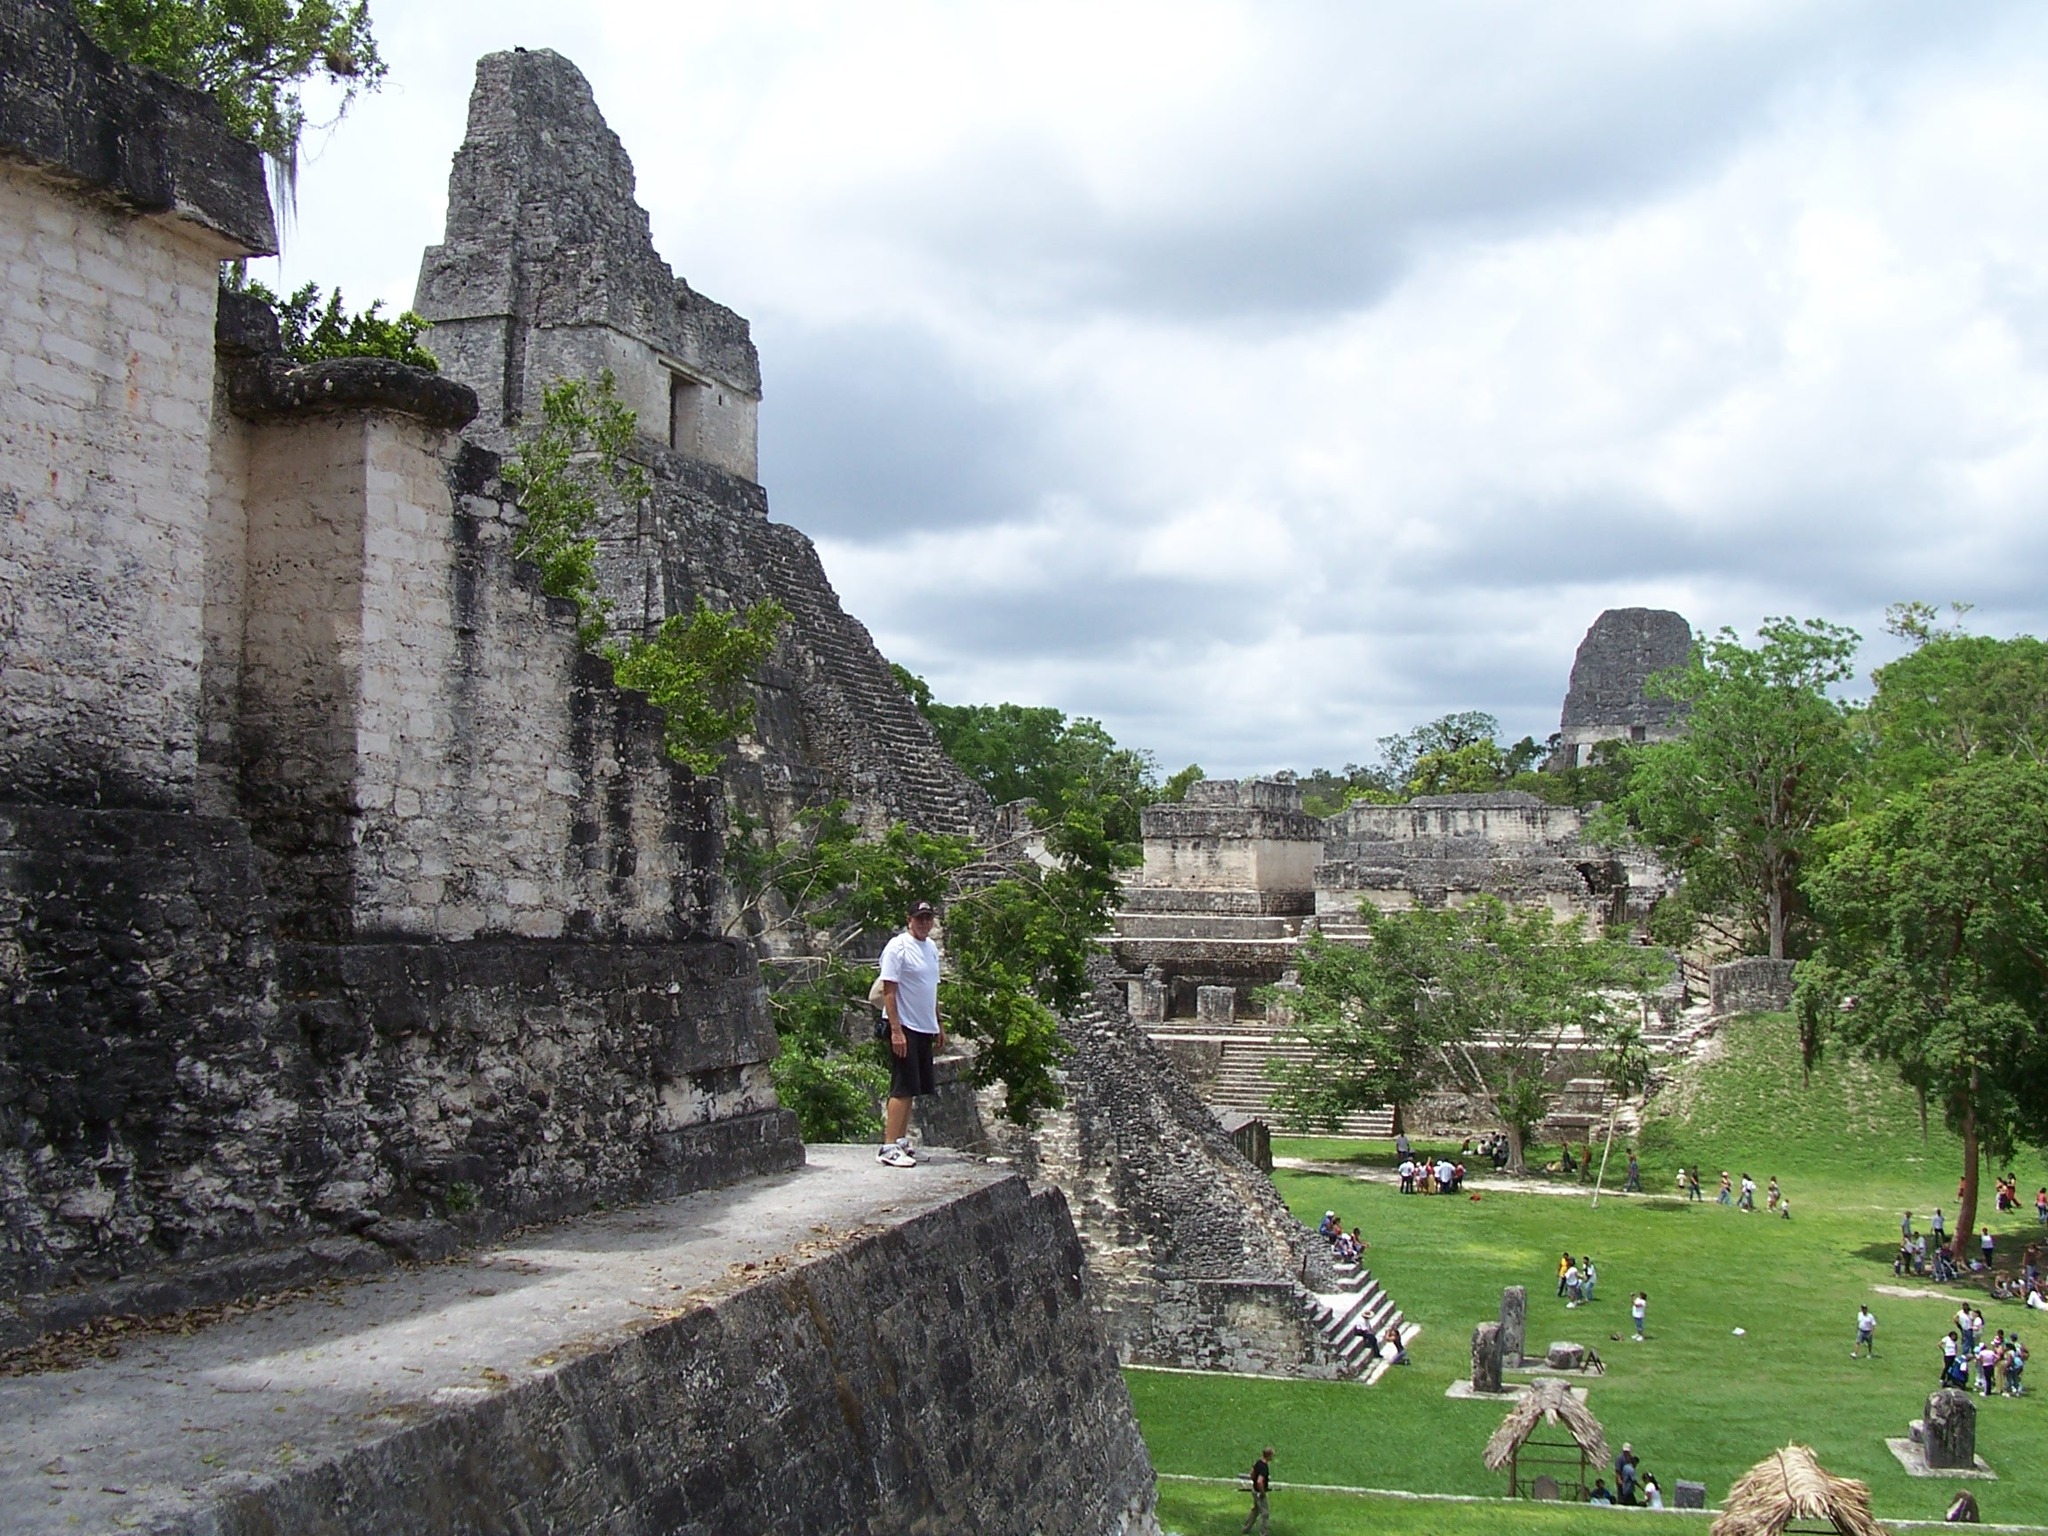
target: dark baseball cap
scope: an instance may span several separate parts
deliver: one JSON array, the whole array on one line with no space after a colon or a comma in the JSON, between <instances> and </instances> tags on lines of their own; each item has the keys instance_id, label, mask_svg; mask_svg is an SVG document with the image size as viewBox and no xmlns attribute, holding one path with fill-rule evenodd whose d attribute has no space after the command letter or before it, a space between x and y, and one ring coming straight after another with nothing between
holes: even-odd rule
<instances>
[{"instance_id":1,"label":"dark baseball cap","mask_svg":"<svg viewBox=\"0 0 2048 1536\"><path fill-rule=\"evenodd\" d=\"M914 903L910 909L908 915L913 918L926 916L937 917L937 910L931 902L921 900Z\"/></svg>"}]
</instances>

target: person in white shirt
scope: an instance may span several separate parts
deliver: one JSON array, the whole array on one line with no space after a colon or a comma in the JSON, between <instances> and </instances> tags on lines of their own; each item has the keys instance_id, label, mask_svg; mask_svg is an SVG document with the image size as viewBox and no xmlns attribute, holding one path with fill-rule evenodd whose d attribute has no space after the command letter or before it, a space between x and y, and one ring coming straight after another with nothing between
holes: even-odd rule
<instances>
[{"instance_id":1,"label":"person in white shirt","mask_svg":"<svg viewBox=\"0 0 2048 1536\"><path fill-rule=\"evenodd\" d=\"M1851 1351L1852 1358L1857 1357L1859 1349L1868 1357L1874 1357L1874 1332L1877 1325L1877 1320L1866 1305L1861 1305L1858 1310L1856 1340Z\"/></svg>"},{"instance_id":2,"label":"person in white shirt","mask_svg":"<svg viewBox=\"0 0 2048 1536\"><path fill-rule=\"evenodd\" d=\"M880 973L890 1052L891 1084L886 1106L884 1139L876 1160L893 1167L916 1167L909 1138L914 1099L935 1092L934 1053L945 1044L938 1011L939 953L931 938L938 914L930 902L918 901L909 910L905 931L892 937L881 956Z\"/></svg>"}]
</instances>

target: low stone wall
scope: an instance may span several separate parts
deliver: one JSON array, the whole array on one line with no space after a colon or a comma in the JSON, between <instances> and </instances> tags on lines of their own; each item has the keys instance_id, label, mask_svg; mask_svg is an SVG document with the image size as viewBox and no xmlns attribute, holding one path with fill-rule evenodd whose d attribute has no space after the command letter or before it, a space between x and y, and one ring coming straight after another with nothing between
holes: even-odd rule
<instances>
[{"instance_id":1,"label":"low stone wall","mask_svg":"<svg viewBox=\"0 0 2048 1536\"><path fill-rule=\"evenodd\" d=\"M1151 1311L1149 1331L1127 1343L1127 1354L1132 1363L1269 1375L1336 1379L1341 1372L1310 1320L1305 1289L1285 1281L1237 1280L1193 1280L1163 1282Z\"/></svg>"},{"instance_id":2,"label":"low stone wall","mask_svg":"<svg viewBox=\"0 0 2048 1536\"><path fill-rule=\"evenodd\" d=\"M1794 961L1753 957L1715 965L1710 974L1710 1012L1715 1018L1734 1014L1780 1012L1791 1007L1794 987Z\"/></svg>"},{"instance_id":3,"label":"low stone wall","mask_svg":"<svg viewBox=\"0 0 2048 1536\"><path fill-rule=\"evenodd\" d=\"M269 1311L243 1315L76 1372L0 1380L0 1490L25 1536L131 1524L170 1536L447 1536L484 1531L552 1532L559 1536L668 1536L672 1533L978 1532L1001 1536L1156 1536L1153 1475L1116 1362L1084 1301L1083 1255L1060 1194L958 1159L933 1161L911 1175L877 1167L863 1149L824 1149L798 1174L671 1203L603 1214L446 1264L427 1265ZM33 1469L61 1454L71 1475L57 1482Z\"/></svg>"}]
</instances>

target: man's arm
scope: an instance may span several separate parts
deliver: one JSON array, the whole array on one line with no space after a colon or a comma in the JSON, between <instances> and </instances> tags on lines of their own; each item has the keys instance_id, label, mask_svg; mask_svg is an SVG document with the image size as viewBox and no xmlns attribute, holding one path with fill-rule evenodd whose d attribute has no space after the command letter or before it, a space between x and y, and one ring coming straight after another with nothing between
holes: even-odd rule
<instances>
[{"instance_id":1,"label":"man's arm","mask_svg":"<svg viewBox=\"0 0 2048 1536\"><path fill-rule=\"evenodd\" d=\"M907 1054L907 1042L898 1009L898 995L899 985L895 980L884 979L882 983L884 1011L890 1026L890 1046L893 1054L901 1058Z\"/></svg>"}]
</instances>

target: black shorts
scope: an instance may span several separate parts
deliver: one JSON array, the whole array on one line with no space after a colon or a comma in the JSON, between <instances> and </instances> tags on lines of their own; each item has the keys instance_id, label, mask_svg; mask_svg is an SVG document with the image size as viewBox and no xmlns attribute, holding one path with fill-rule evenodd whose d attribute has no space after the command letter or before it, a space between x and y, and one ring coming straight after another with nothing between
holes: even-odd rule
<instances>
[{"instance_id":1,"label":"black shorts","mask_svg":"<svg viewBox=\"0 0 2048 1536\"><path fill-rule=\"evenodd\" d=\"M905 1029L906 1052L900 1057L895 1054L891 1042L884 1040L883 1045L890 1065L891 1081L889 1098L911 1098L931 1095L937 1090L933 1062L935 1036L915 1030Z\"/></svg>"}]
</instances>

